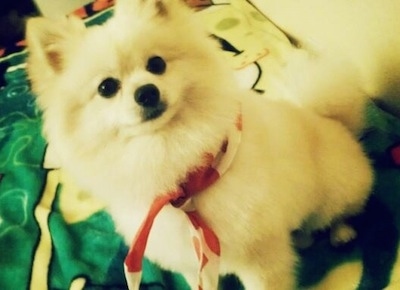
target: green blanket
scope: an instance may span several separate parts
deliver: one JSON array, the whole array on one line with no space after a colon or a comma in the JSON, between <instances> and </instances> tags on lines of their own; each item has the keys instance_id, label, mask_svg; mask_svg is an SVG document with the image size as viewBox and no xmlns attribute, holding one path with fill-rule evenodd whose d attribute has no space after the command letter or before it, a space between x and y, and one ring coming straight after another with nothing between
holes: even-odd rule
<instances>
[{"instance_id":1,"label":"green blanket","mask_svg":"<svg viewBox=\"0 0 400 290\"><path fill-rule=\"evenodd\" d=\"M5 84L0 90L0 289L126 289L123 271L123 261L127 248L122 239L115 231L113 221L104 210L104 205L80 190L62 169L55 169L41 133L41 116L36 107L26 74L24 63L27 53L23 51L2 57L0 65L8 69L2 76ZM400 262L397 256L399 249L400 205L400 120L370 103L367 111L368 125L362 140L373 162L376 173L376 184L365 213L352 221L359 230L359 237L353 242L343 247L336 248L330 247L327 233L319 233L315 243L311 248L299 252L301 259L298 269L300 285L313 289L336 290L357 289L400 289ZM274 70L290 51L290 43L280 31L251 5L244 0L228 0L215 6L210 2L199 14L209 30L221 43L224 50L220 53L243 77L250 88L262 92L275 85ZM163 271L149 261L145 259L142 289L187 289L180 274ZM89 25L104 22L113 11L107 9L90 16L96 9L91 5L79 10L79 14L86 17ZM234 276L222 279L221 289L241 289L240 284Z\"/></svg>"}]
</instances>

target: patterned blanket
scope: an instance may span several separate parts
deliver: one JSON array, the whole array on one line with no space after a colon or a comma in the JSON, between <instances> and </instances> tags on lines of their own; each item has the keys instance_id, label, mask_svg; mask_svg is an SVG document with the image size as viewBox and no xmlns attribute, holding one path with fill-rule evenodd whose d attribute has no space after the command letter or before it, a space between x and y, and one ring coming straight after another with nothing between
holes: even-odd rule
<instances>
[{"instance_id":1,"label":"patterned blanket","mask_svg":"<svg viewBox=\"0 0 400 290\"><path fill-rule=\"evenodd\" d=\"M41 132L41 117L35 103L25 71L26 52L22 45L19 52L3 56L0 60L4 72L1 76L3 83L0 94L0 289L126 289L123 271L123 261L128 249L121 237L116 233L112 219L105 211L103 204L78 188L63 170L55 167ZM330 247L327 233L318 233L315 244L310 249L299 251L301 261L298 267L298 278L300 286L310 289L338 290L355 289L400 289L399 231L400 227L400 143L400 120L382 110L374 104L370 104L367 111L368 126L362 141L374 165L376 176L376 183L365 213L352 221L360 234L355 241L345 246L337 248ZM196 1L189 1L192 6L201 6L198 15L214 37L222 44L221 56L237 71L238 78L244 85L261 93L266 90L279 88L280 84L275 72L286 61L292 47L286 36L252 5L244 0ZM180 274L164 271L149 261L144 260L142 289L188 289ZM87 20L88 26L104 22L112 14L112 6L102 10L98 7L100 0L75 12ZM237 279L231 275L221 281L220 289L242 289Z\"/></svg>"}]
</instances>

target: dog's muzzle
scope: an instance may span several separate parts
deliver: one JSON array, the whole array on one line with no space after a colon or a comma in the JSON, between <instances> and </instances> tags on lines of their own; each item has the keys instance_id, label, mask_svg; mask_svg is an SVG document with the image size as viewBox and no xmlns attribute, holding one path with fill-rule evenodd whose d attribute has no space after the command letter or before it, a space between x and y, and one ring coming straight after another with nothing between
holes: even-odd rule
<instances>
[{"instance_id":1,"label":"dog's muzzle","mask_svg":"<svg viewBox=\"0 0 400 290\"><path fill-rule=\"evenodd\" d=\"M153 84L147 84L140 87L136 90L134 94L134 98L137 104L142 107L142 117L144 121L151 120L157 118L162 115L165 111L167 107L166 103L161 100L161 95L159 89Z\"/></svg>"}]
</instances>

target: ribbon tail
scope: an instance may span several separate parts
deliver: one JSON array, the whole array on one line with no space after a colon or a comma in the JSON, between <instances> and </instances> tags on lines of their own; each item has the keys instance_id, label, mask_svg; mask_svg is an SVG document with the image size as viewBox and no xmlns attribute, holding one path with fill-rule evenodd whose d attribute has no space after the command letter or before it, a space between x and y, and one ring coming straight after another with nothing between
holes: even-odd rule
<instances>
[{"instance_id":1,"label":"ribbon tail","mask_svg":"<svg viewBox=\"0 0 400 290\"><path fill-rule=\"evenodd\" d=\"M142 275L142 271L136 272L129 272L126 265L124 265L125 278L127 283L128 287L129 290L139 290Z\"/></svg>"},{"instance_id":2,"label":"ribbon tail","mask_svg":"<svg viewBox=\"0 0 400 290\"><path fill-rule=\"evenodd\" d=\"M154 221L157 215L164 206L171 200L171 196L167 195L168 196L161 196L155 199L151 206L149 211L145 219L142 223L139 230L136 235L134 239L130 249L125 259L124 268L125 272L125 276L130 290L135 290L139 289L140 282L141 278L142 268L142 262L147 244L148 238Z\"/></svg>"},{"instance_id":3,"label":"ribbon tail","mask_svg":"<svg viewBox=\"0 0 400 290\"><path fill-rule=\"evenodd\" d=\"M220 250L219 240L215 234L201 218L199 214L195 211L186 212L191 224L191 230L193 242L199 262L198 281L198 289L218 289L219 272Z\"/></svg>"}]
</instances>

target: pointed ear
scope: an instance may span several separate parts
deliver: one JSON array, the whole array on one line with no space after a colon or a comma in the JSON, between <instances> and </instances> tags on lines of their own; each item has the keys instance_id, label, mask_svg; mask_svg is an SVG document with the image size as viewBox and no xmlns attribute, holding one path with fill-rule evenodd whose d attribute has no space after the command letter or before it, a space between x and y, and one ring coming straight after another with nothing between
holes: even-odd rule
<instances>
[{"instance_id":1,"label":"pointed ear","mask_svg":"<svg viewBox=\"0 0 400 290\"><path fill-rule=\"evenodd\" d=\"M64 18L59 20L53 20L41 17L30 18L27 23L26 36L28 51L28 73L31 80L35 92L40 91L40 86L49 82L56 75L62 71L66 63L68 54L76 43L82 36L86 29L83 21L75 17Z\"/></svg>"},{"instance_id":2,"label":"pointed ear","mask_svg":"<svg viewBox=\"0 0 400 290\"><path fill-rule=\"evenodd\" d=\"M171 8L172 1L166 0L117 0L115 6L115 15L118 17L125 16L130 17L134 16L147 17L152 18L157 16L162 18L167 17Z\"/></svg>"}]
</instances>

